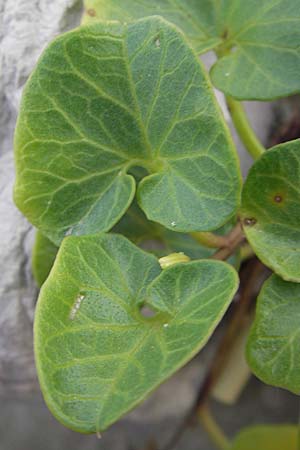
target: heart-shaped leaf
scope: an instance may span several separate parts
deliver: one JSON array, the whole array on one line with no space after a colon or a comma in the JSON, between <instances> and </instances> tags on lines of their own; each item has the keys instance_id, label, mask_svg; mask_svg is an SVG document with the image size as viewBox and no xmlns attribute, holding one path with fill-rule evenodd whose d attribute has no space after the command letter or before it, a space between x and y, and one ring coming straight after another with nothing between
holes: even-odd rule
<instances>
[{"instance_id":1,"label":"heart-shaped leaf","mask_svg":"<svg viewBox=\"0 0 300 450\"><path fill-rule=\"evenodd\" d=\"M258 301L255 321L249 337L247 348L247 353L248 361L254 373L266 383L288 389L296 394L300 394L300 284L288 282L283 280L276 275L272 275L265 283L259 296Z\"/></svg>"},{"instance_id":2,"label":"heart-shaped leaf","mask_svg":"<svg viewBox=\"0 0 300 450\"><path fill-rule=\"evenodd\" d=\"M99 18L114 19L129 21L141 17L158 14L175 23L183 30L196 50L202 53L215 47L221 59L214 66L211 74L214 84L225 93L239 99L249 100L254 99L265 100L289 95L300 91L300 46L300 0L227 0L219 3L214 0L158 0L154 1L142 0L85 0L85 10L84 23L96 22Z\"/></svg>"},{"instance_id":3,"label":"heart-shaped leaf","mask_svg":"<svg viewBox=\"0 0 300 450\"><path fill-rule=\"evenodd\" d=\"M149 18L127 26L118 23L100 24L80 28L56 39L43 54L24 91L15 137L17 176L15 199L17 205L33 224L57 244L64 236L72 234L89 234L110 229L126 211L135 194L135 180L127 173L133 165L145 167L151 174L139 183L138 196L141 207L149 218L177 231L215 230L234 215L238 206L241 185L237 158L227 129L202 66L178 29L159 18Z\"/></svg>"},{"instance_id":4,"label":"heart-shaped leaf","mask_svg":"<svg viewBox=\"0 0 300 450\"><path fill-rule=\"evenodd\" d=\"M178 264L162 271L155 257L141 250L121 235L99 235L66 238L63 242L51 273L42 288L38 302L35 323L35 353L40 384L46 401L51 411L66 426L81 432L92 433L106 428L142 400L157 386L195 355L205 344L223 315L237 289L238 279L235 270L225 263L219 261L207 260ZM140 310L144 304L157 313L152 317L145 317Z\"/></svg>"},{"instance_id":5,"label":"heart-shaped leaf","mask_svg":"<svg viewBox=\"0 0 300 450\"><path fill-rule=\"evenodd\" d=\"M197 52L202 53L214 48L223 42L221 37L217 36L215 30L216 19L218 12L218 6L214 0L148 0L85 0L85 9L82 21L83 24L89 24L94 23L100 20L118 20L128 22L148 16L158 15L163 17L176 25L182 29Z\"/></svg>"},{"instance_id":6,"label":"heart-shaped leaf","mask_svg":"<svg viewBox=\"0 0 300 450\"><path fill-rule=\"evenodd\" d=\"M255 450L297 450L298 448L297 441L298 443L298 427L295 425L285 425L278 424L274 425L257 425L243 429L235 438L232 446L228 450L253 450L255 447Z\"/></svg>"},{"instance_id":7,"label":"heart-shaped leaf","mask_svg":"<svg viewBox=\"0 0 300 450\"><path fill-rule=\"evenodd\" d=\"M261 260L283 278L292 281L300 281L300 141L298 140L277 146L266 152L251 168L243 189L241 216L244 226L244 230L249 241L255 252Z\"/></svg>"},{"instance_id":8,"label":"heart-shaped leaf","mask_svg":"<svg viewBox=\"0 0 300 450\"><path fill-rule=\"evenodd\" d=\"M58 249L48 238L44 236L41 232L37 231L32 256L32 270L35 280L40 288L47 278L54 263Z\"/></svg>"}]
</instances>

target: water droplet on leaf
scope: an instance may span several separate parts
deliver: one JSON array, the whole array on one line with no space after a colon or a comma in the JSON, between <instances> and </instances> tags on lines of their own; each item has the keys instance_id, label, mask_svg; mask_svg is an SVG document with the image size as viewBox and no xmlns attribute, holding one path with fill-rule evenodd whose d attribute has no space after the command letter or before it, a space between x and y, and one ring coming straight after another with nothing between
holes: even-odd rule
<instances>
[{"instance_id":1,"label":"water droplet on leaf","mask_svg":"<svg viewBox=\"0 0 300 450\"><path fill-rule=\"evenodd\" d=\"M73 227L71 227L66 231L65 236L70 236L71 235L73 231Z\"/></svg>"}]
</instances>

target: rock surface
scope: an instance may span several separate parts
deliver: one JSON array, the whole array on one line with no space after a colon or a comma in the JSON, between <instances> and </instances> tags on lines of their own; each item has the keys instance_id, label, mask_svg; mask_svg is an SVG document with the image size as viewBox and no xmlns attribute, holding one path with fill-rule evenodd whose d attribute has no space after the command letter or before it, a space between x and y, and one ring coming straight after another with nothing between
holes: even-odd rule
<instances>
[{"instance_id":1,"label":"rock surface","mask_svg":"<svg viewBox=\"0 0 300 450\"><path fill-rule=\"evenodd\" d=\"M0 450L43 449L48 450L84 448L90 450L98 448L120 450L140 448L154 435L159 436L159 440L165 442L175 429L180 419L190 406L204 371L204 366L211 353L209 349L161 387L143 406L133 412L108 432L100 443L95 438L78 435L62 427L53 419L41 400L36 381L32 347L32 327L34 307L37 291L30 272L30 256L34 231L30 225L14 206L12 196L14 178L13 155L13 134L22 88L45 45L58 34L79 24L82 5L79 0L0 0L0 205L0 233L1 239L0 280L0 394L2 407L0 411ZM265 142L272 118L270 105L253 103L247 107L258 135ZM203 434L187 434L185 443L181 448L189 449L197 447L209 450L210 444ZM234 415L223 414L224 406L218 411L230 421L222 420L230 431L234 428ZM239 146L245 174L251 162L243 148ZM256 405L249 396L247 415L256 413ZM293 417L294 404L289 401L289 418ZM260 391L266 394L261 385L255 385L256 392ZM205 63L210 64L211 60L208 56ZM282 399L285 395L279 392L278 396Z\"/></svg>"}]
</instances>

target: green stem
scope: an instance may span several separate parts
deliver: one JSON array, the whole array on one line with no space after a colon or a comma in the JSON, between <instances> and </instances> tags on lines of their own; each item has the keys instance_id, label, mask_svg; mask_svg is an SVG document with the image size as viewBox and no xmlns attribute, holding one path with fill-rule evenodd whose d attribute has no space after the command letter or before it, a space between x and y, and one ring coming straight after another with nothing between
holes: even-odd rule
<instances>
[{"instance_id":1,"label":"green stem","mask_svg":"<svg viewBox=\"0 0 300 450\"><path fill-rule=\"evenodd\" d=\"M210 412L207 406L203 406L198 412L199 419L202 426L209 435L211 439L219 450L228 450L230 447L230 442L225 435L223 431L216 422Z\"/></svg>"},{"instance_id":2,"label":"green stem","mask_svg":"<svg viewBox=\"0 0 300 450\"><path fill-rule=\"evenodd\" d=\"M226 98L228 109L232 118L234 125L239 136L245 147L249 153L255 160L261 157L265 150L265 149L260 142L257 137L250 124L247 116L241 102L235 100L231 97L227 96Z\"/></svg>"},{"instance_id":3,"label":"green stem","mask_svg":"<svg viewBox=\"0 0 300 450\"><path fill-rule=\"evenodd\" d=\"M190 235L192 238L200 244L206 247L211 248L219 248L223 247L227 245L227 241L226 237L214 234L215 233L209 232L191 232Z\"/></svg>"}]
</instances>

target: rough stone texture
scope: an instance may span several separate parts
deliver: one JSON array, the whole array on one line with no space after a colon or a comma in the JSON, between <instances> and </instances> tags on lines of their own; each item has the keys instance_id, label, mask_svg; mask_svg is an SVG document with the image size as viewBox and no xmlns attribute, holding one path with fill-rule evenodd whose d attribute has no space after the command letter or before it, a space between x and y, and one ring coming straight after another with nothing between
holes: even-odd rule
<instances>
[{"instance_id":1,"label":"rough stone texture","mask_svg":"<svg viewBox=\"0 0 300 450\"><path fill-rule=\"evenodd\" d=\"M81 4L76 0L2 0L0 7L0 100L1 104L0 119L0 232L1 239L0 282L0 393L9 389L13 391L23 390L32 386L35 381L32 347L32 322L36 291L31 275L30 266L30 251L33 240L33 229L13 205L12 195L14 175L12 146L13 134L22 88L43 48L54 36L76 24L79 20Z\"/></svg>"},{"instance_id":2,"label":"rough stone texture","mask_svg":"<svg viewBox=\"0 0 300 450\"><path fill-rule=\"evenodd\" d=\"M81 436L66 429L56 422L44 405L39 393L35 374L32 347L32 327L34 306L37 293L30 271L30 255L34 231L14 206L12 196L14 175L12 150L13 132L22 88L45 45L56 35L77 25L80 19L81 0L0 0L0 218L0 252L0 398L0 450L46 449L53 450L69 448L91 450L98 448L120 450L140 449L154 436L159 436L158 442L163 443L169 438L190 406L204 373L204 369L212 353L209 348L160 388L140 407L114 426L104 436L100 443L93 437ZM296 401L289 400L286 410L283 405L287 396L281 391L265 388L256 383L248 389L243 399L244 403L238 405L238 412L219 405L216 412L225 426L231 433L237 429L237 425L253 421L257 413L257 402L261 404L261 418L270 413L275 420L279 418L278 409L282 411L281 416L291 421L296 411ZM258 135L265 142L272 117L270 105L252 103L247 108ZM199 431L191 432L178 444L177 449L212 448L205 435ZM239 146L245 174L251 162L243 147ZM277 397L280 406L274 411L273 404ZM210 66L212 59L208 55L205 62ZM222 96L218 94L223 107L224 103Z\"/></svg>"}]
</instances>

